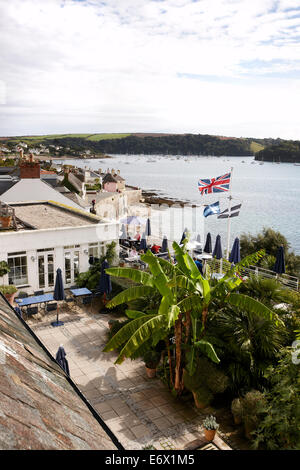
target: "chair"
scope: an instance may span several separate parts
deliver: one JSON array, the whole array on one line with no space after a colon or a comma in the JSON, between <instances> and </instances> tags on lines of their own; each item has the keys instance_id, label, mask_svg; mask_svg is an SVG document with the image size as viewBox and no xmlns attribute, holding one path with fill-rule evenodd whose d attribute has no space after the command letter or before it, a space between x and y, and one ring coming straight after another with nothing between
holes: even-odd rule
<instances>
[{"instance_id":1,"label":"chair","mask_svg":"<svg viewBox=\"0 0 300 470\"><path fill-rule=\"evenodd\" d=\"M34 292L34 296L44 295L44 290L39 290Z\"/></svg>"},{"instance_id":2,"label":"chair","mask_svg":"<svg viewBox=\"0 0 300 470\"><path fill-rule=\"evenodd\" d=\"M46 311L49 311L47 312L57 310L57 302L53 303L50 303L46 305Z\"/></svg>"},{"instance_id":3,"label":"chair","mask_svg":"<svg viewBox=\"0 0 300 470\"><path fill-rule=\"evenodd\" d=\"M86 305L91 304L92 298L92 296L87 296L89 297L83 297L82 302L85 306Z\"/></svg>"},{"instance_id":4,"label":"chair","mask_svg":"<svg viewBox=\"0 0 300 470\"><path fill-rule=\"evenodd\" d=\"M38 314L38 307L36 306L34 307L27 307L26 313L27 317L28 317Z\"/></svg>"},{"instance_id":5,"label":"chair","mask_svg":"<svg viewBox=\"0 0 300 470\"><path fill-rule=\"evenodd\" d=\"M28 293L20 291L18 297L14 299L16 300L23 299L28 297Z\"/></svg>"},{"instance_id":6,"label":"chair","mask_svg":"<svg viewBox=\"0 0 300 470\"><path fill-rule=\"evenodd\" d=\"M74 298L70 296L71 297L65 297L65 302L70 303L68 302L73 302L74 300Z\"/></svg>"}]
</instances>

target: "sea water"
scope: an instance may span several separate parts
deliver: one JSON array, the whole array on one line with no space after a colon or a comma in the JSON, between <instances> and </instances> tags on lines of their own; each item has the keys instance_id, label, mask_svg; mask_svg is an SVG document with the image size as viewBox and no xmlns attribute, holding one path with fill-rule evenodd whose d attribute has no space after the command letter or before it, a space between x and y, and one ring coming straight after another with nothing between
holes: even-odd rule
<instances>
[{"instance_id":1,"label":"sea water","mask_svg":"<svg viewBox=\"0 0 300 470\"><path fill-rule=\"evenodd\" d=\"M196 216L191 209L187 209L184 213L175 207L173 214L165 210L163 218L154 210L152 227L158 236L166 235L171 238L180 240L183 230L187 228L194 233L200 233L202 238L210 231L213 243L217 235L221 234L222 246L226 249L228 219L217 219L217 215L211 215L206 218L202 217L204 205L220 201L221 211L228 207L228 192L220 194L201 195L198 189L198 180L204 178L211 178L220 176L232 170L231 192L232 196L232 205L242 204L239 216L230 219L230 247L235 237L245 233L255 235L265 227L278 231L286 237L293 251L300 256L300 167L289 163L256 162L253 157L226 157L142 155L112 155L111 159L98 159L68 160L70 164L95 169L119 169L127 184L139 187L145 190L153 191L160 195L197 205Z\"/></svg>"}]
</instances>

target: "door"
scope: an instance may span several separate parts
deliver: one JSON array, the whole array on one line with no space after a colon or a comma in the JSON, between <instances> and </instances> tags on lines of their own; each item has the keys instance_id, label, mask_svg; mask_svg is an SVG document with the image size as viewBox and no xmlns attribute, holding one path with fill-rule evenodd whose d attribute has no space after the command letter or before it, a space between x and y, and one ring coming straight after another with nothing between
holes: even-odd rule
<instances>
[{"instance_id":1,"label":"door","mask_svg":"<svg viewBox=\"0 0 300 470\"><path fill-rule=\"evenodd\" d=\"M69 286L76 283L76 279L79 274L79 269L80 255L79 246L74 246L76 247L71 247L65 248L64 253L64 263L65 279L64 279L66 286Z\"/></svg>"},{"instance_id":2,"label":"door","mask_svg":"<svg viewBox=\"0 0 300 470\"><path fill-rule=\"evenodd\" d=\"M54 280L55 282L54 275L54 250L48 250L50 251L38 252L38 271L39 289L47 290L51 290L54 286Z\"/></svg>"}]
</instances>

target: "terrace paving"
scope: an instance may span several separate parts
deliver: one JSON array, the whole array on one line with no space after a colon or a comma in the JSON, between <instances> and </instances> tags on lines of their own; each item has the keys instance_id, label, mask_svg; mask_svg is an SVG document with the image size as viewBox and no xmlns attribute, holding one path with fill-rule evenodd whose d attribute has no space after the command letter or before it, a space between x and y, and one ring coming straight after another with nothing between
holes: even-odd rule
<instances>
[{"instance_id":1,"label":"terrace paving","mask_svg":"<svg viewBox=\"0 0 300 470\"><path fill-rule=\"evenodd\" d=\"M154 448L158 450L181 450L186 448L203 446L207 450L232 450L222 439L222 428L218 432L217 436L211 444L205 440L202 425L203 418L212 413L211 409L199 410L194 407L192 402L186 402L174 398L159 378L149 379L146 375L144 363L138 360L133 361L126 359L122 365L115 365L116 352L106 353L102 352L108 338L108 320L114 318L112 314L93 313L86 311L77 305L61 311L60 318L65 324L59 327L52 327L51 323L56 317L56 313L41 317L40 320L29 319L28 323L35 333L54 357L59 347L62 343L66 351L70 370L70 376L87 399L123 445L125 449L135 449Z\"/></svg>"}]
</instances>

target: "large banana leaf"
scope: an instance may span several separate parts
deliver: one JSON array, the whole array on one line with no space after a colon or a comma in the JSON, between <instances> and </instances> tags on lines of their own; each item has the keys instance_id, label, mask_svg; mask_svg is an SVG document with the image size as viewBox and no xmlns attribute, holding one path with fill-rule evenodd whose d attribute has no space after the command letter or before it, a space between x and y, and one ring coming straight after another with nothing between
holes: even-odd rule
<instances>
[{"instance_id":1,"label":"large banana leaf","mask_svg":"<svg viewBox=\"0 0 300 470\"><path fill-rule=\"evenodd\" d=\"M104 352L108 352L112 351L122 345L129 340L132 335L146 322L156 317L156 315L145 315L142 317L136 318L123 326L109 341L103 350Z\"/></svg>"},{"instance_id":2,"label":"large banana leaf","mask_svg":"<svg viewBox=\"0 0 300 470\"><path fill-rule=\"evenodd\" d=\"M123 291L118 294L105 305L110 308L114 307L123 303L126 303L132 300L138 299L142 297L145 297L154 293L156 290L155 288L148 286L134 286L136 287L131 287Z\"/></svg>"},{"instance_id":3,"label":"large banana leaf","mask_svg":"<svg viewBox=\"0 0 300 470\"><path fill-rule=\"evenodd\" d=\"M202 276L201 275L198 268L197 267L193 260L188 253L187 253L174 241L172 245L175 252L176 259L178 264L180 268L184 274L192 279L197 279Z\"/></svg>"},{"instance_id":4,"label":"large banana leaf","mask_svg":"<svg viewBox=\"0 0 300 470\"><path fill-rule=\"evenodd\" d=\"M131 319L134 319L142 317L146 314L145 313L140 311L127 309L125 312L126 316Z\"/></svg>"},{"instance_id":5,"label":"large banana leaf","mask_svg":"<svg viewBox=\"0 0 300 470\"><path fill-rule=\"evenodd\" d=\"M124 357L131 357L135 352L143 344L153 335L153 332L157 332L161 331L161 340L165 335L165 331L166 327L165 318L163 315L158 315L153 317L149 315L147 319L139 328L132 330L132 334L130 338L125 345L121 351L115 363L119 364L123 363ZM130 326L133 322L130 322L121 329L120 331ZM127 329L130 330L130 328Z\"/></svg>"},{"instance_id":6,"label":"large banana leaf","mask_svg":"<svg viewBox=\"0 0 300 470\"><path fill-rule=\"evenodd\" d=\"M226 299L228 303L239 308L243 309L248 312L261 316L269 320L274 321L276 325L283 324L276 313L271 310L263 304L257 300L244 294L231 293Z\"/></svg>"},{"instance_id":7,"label":"large banana leaf","mask_svg":"<svg viewBox=\"0 0 300 470\"><path fill-rule=\"evenodd\" d=\"M137 269L129 268L122 268L116 267L114 268L108 268L106 269L106 273L113 276L126 278L130 279L134 282L147 286L151 286L154 287L153 278L153 276L149 273Z\"/></svg>"},{"instance_id":8,"label":"large banana leaf","mask_svg":"<svg viewBox=\"0 0 300 470\"><path fill-rule=\"evenodd\" d=\"M203 300L199 295L193 294L189 296L178 302L178 306L182 312L191 311L198 311L196 312L202 311L203 304Z\"/></svg>"},{"instance_id":9,"label":"large banana leaf","mask_svg":"<svg viewBox=\"0 0 300 470\"><path fill-rule=\"evenodd\" d=\"M168 283L169 279L164 272L156 256L149 250L148 250L146 254L142 255L141 258L144 262L148 264L150 270L153 276L153 281L155 286L161 295L169 298L171 304L173 301L173 295L172 290L168 287Z\"/></svg>"},{"instance_id":10,"label":"large banana leaf","mask_svg":"<svg viewBox=\"0 0 300 470\"><path fill-rule=\"evenodd\" d=\"M172 279L168 282L168 286L171 288L173 288L177 287L185 289L189 291L195 291L196 288L195 285L194 281L190 280L187 276L183 275L179 275Z\"/></svg>"}]
</instances>

